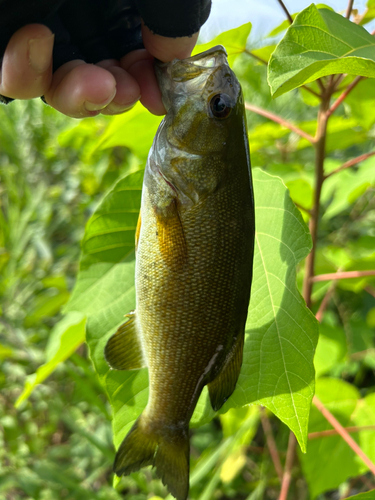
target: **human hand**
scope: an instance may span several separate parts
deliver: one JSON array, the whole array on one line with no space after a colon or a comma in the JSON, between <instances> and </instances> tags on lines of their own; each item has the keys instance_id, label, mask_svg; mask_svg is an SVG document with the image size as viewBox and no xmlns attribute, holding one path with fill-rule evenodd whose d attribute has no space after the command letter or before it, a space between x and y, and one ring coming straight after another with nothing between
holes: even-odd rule
<instances>
[{"instance_id":1,"label":"human hand","mask_svg":"<svg viewBox=\"0 0 375 500\"><path fill-rule=\"evenodd\" d=\"M119 114L131 108L138 100L154 114L162 116L165 112L153 67L153 58L155 57L165 62L178 58L184 58L189 56L197 40L197 33L191 37L169 38L154 34L143 24L142 35L145 48L128 53L118 61L113 59L102 61L96 64L88 64L78 59L65 63L52 74L52 54L54 37L49 28L41 24L29 24L18 30L11 38L5 51L2 65L0 83L0 94L17 99L30 99L44 95L46 102L62 113L75 118L94 116L100 113L108 115Z\"/></svg>"}]
</instances>

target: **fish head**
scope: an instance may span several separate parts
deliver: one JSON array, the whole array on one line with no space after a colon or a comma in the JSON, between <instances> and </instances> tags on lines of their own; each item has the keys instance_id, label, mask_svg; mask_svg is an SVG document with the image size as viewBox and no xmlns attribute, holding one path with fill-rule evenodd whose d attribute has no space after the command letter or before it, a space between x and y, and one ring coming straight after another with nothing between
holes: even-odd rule
<instances>
[{"instance_id":1,"label":"fish head","mask_svg":"<svg viewBox=\"0 0 375 500\"><path fill-rule=\"evenodd\" d=\"M229 66L225 49L221 46L216 46L202 53L183 60L176 59L169 63L156 62L156 72L162 95L163 102L167 110L164 126L167 141L172 146L188 153L202 155L223 152L232 133L243 133L244 109L243 99L240 84Z\"/></svg>"}]
</instances>

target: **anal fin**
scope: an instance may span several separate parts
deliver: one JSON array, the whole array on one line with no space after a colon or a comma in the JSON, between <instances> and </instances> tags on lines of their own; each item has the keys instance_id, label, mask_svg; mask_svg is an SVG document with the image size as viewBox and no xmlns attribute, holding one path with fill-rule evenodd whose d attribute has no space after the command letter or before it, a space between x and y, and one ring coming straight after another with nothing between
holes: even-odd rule
<instances>
[{"instance_id":1,"label":"anal fin","mask_svg":"<svg viewBox=\"0 0 375 500\"><path fill-rule=\"evenodd\" d=\"M208 384L208 389L212 408L216 411L218 411L231 395L235 388L241 368L242 364L244 340L244 332L237 337L237 338L226 362L222 370L216 378L212 382Z\"/></svg>"},{"instance_id":2,"label":"anal fin","mask_svg":"<svg viewBox=\"0 0 375 500\"><path fill-rule=\"evenodd\" d=\"M120 326L116 332L108 341L105 348L104 354L107 362L111 368L119 370L132 370L146 367L146 362L145 362L135 320L136 316L134 311L125 316L129 318L125 323Z\"/></svg>"}]
</instances>

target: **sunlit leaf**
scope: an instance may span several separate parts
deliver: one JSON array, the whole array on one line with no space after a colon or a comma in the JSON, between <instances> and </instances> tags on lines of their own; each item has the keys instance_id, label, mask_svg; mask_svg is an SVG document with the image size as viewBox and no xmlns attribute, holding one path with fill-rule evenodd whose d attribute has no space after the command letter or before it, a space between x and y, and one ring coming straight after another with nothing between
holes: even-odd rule
<instances>
[{"instance_id":1,"label":"sunlit leaf","mask_svg":"<svg viewBox=\"0 0 375 500\"><path fill-rule=\"evenodd\" d=\"M83 313L75 311L68 314L58 323L54 327L46 349L46 355L47 361L33 374L28 377L23 391L15 403L16 407L19 407L21 403L29 397L36 385L42 383L56 368L59 364L67 359L85 340L85 332L86 318Z\"/></svg>"},{"instance_id":2,"label":"sunlit leaf","mask_svg":"<svg viewBox=\"0 0 375 500\"><path fill-rule=\"evenodd\" d=\"M364 28L353 23L342 16L328 9L319 9L313 4L300 12L271 57L268 69L268 81L271 88L271 93L275 97L309 82L330 74L344 73L375 78L375 39Z\"/></svg>"},{"instance_id":3,"label":"sunlit leaf","mask_svg":"<svg viewBox=\"0 0 375 500\"><path fill-rule=\"evenodd\" d=\"M312 361L317 337L315 320L305 305L296 287L296 265L310 249L310 238L307 228L280 180L256 169L254 176L257 222L257 242L254 269L255 274L248 320L243 366L235 393L223 407L223 412L234 406L242 406L256 401L267 406L292 428L303 448L306 437L308 413L313 392L314 374ZM136 173L122 179L105 198L86 227L80 273L68 310L79 310L88 315L87 338L95 367L109 395L114 415L113 423L115 444L119 444L131 424L138 416L147 402L148 377L145 369L131 372L110 370L104 359L103 352L107 339L123 321L123 316L134 308L134 256L132 249L137 213L140 201L141 173ZM197 405L191 425L200 425L214 416L205 389Z\"/></svg>"},{"instance_id":4,"label":"sunlit leaf","mask_svg":"<svg viewBox=\"0 0 375 500\"><path fill-rule=\"evenodd\" d=\"M360 126L367 130L375 123L375 107L373 104L375 101L375 81L372 79L367 79L362 81L349 93L344 102L349 115L355 119Z\"/></svg>"},{"instance_id":5,"label":"sunlit leaf","mask_svg":"<svg viewBox=\"0 0 375 500\"><path fill-rule=\"evenodd\" d=\"M319 324L319 338L314 359L314 364L316 372L316 377L320 377L324 374L328 373L338 362L342 361L346 353L347 347L345 333L341 327L335 326L335 327L325 323Z\"/></svg>"},{"instance_id":6,"label":"sunlit leaf","mask_svg":"<svg viewBox=\"0 0 375 500\"><path fill-rule=\"evenodd\" d=\"M202 52L208 50L208 49L217 45L223 45L227 51L229 64L232 65L236 58L246 50L246 42L250 34L251 28L251 23L249 22L236 28L223 32L208 43L196 45L192 53L194 55Z\"/></svg>"},{"instance_id":7,"label":"sunlit leaf","mask_svg":"<svg viewBox=\"0 0 375 500\"><path fill-rule=\"evenodd\" d=\"M111 148L118 146L124 146L130 149L140 158L144 160L146 159L154 137L162 117L159 117L152 114L138 102L130 111L113 117L105 131L100 137L96 145L97 150Z\"/></svg>"},{"instance_id":8,"label":"sunlit leaf","mask_svg":"<svg viewBox=\"0 0 375 500\"><path fill-rule=\"evenodd\" d=\"M375 490L372 490L367 492L358 494L353 496L347 497L347 500L375 500Z\"/></svg>"}]
</instances>

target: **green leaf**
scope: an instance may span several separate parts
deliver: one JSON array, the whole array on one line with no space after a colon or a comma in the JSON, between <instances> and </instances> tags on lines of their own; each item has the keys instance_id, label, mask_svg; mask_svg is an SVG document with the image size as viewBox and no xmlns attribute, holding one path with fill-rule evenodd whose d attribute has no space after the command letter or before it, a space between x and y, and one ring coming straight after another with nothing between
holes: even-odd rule
<instances>
[{"instance_id":1,"label":"green leaf","mask_svg":"<svg viewBox=\"0 0 375 500\"><path fill-rule=\"evenodd\" d=\"M348 95L345 99L344 104L351 117L355 119L360 126L367 130L375 123L375 106L372 105L375 101L375 82L371 78L360 82Z\"/></svg>"},{"instance_id":2,"label":"green leaf","mask_svg":"<svg viewBox=\"0 0 375 500\"><path fill-rule=\"evenodd\" d=\"M196 45L192 53L194 55L202 52L208 50L208 49L217 45L223 45L227 51L229 64L232 65L238 56L246 50L246 43L251 31L251 23L249 22L236 28L224 32L219 35L208 43Z\"/></svg>"},{"instance_id":3,"label":"green leaf","mask_svg":"<svg viewBox=\"0 0 375 500\"><path fill-rule=\"evenodd\" d=\"M290 26L290 22L289 19L285 19L281 24L272 30L271 31L267 36L268 37L274 37L280 33L284 31ZM332 8L324 4L318 4L315 6L319 9L324 8L331 10L333 10ZM295 19L298 14L299 13L295 13L291 14L291 16L294 21Z\"/></svg>"},{"instance_id":4,"label":"green leaf","mask_svg":"<svg viewBox=\"0 0 375 500\"><path fill-rule=\"evenodd\" d=\"M110 123L105 130L97 144L96 149L101 150L115 147L116 146L124 146L128 148L137 156L142 160L146 159L154 137L162 117L153 115L138 102L130 111L116 116L111 119Z\"/></svg>"},{"instance_id":5,"label":"green leaf","mask_svg":"<svg viewBox=\"0 0 375 500\"><path fill-rule=\"evenodd\" d=\"M345 333L341 327L328 325L329 324L321 323L318 330L320 330L318 343L314 360L314 364L317 378L329 372L338 362L342 361L346 353L347 349Z\"/></svg>"},{"instance_id":6,"label":"green leaf","mask_svg":"<svg viewBox=\"0 0 375 500\"><path fill-rule=\"evenodd\" d=\"M349 497L347 497L347 500L375 500L375 490L372 490L370 491Z\"/></svg>"},{"instance_id":7,"label":"green leaf","mask_svg":"<svg viewBox=\"0 0 375 500\"><path fill-rule=\"evenodd\" d=\"M254 267L255 274L247 327L243 367L235 393L225 405L222 411L256 402L267 406L294 430L303 449L306 441L307 423L314 382L313 356L317 338L316 320L306 306L296 287L296 265L308 253L311 243L308 230L281 181L259 170L254 171L257 223L257 242ZM148 396L148 381L147 370L131 371L110 370L104 359L103 350L108 338L123 321L123 316L134 308L134 255L132 251L137 212L140 203L141 173L134 173L122 179L105 198L87 225L82 252L81 268L68 310L79 310L88 315L87 338L93 362L112 403L114 438L117 447L131 425L146 405ZM191 422L192 426L206 422L214 416L205 389L198 403Z\"/></svg>"},{"instance_id":8,"label":"green leaf","mask_svg":"<svg viewBox=\"0 0 375 500\"><path fill-rule=\"evenodd\" d=\"M85 315L80 312L70 312L58 323L57 323L52 331L46 350L46 354L47 362L38 368L36 372L28 377L23 391L17 400L14 406L18 407L29 397L36 385L41 383L56 369L57 365L66 360L85 340L85 331L86 319Z\"/></svg>"},{"instance_id":9,"label":"green leaf","mask_svg":"<svg viewBox=\"0 0 375 500\"><path fill-rule=\"evenodd\" d=\"M278 45L270 60L268 68L268 81L271 88L271 93L275 97L323 76L340 73L344 73L375 78L375 38L362 27L355 24L338 14L328 9L318 9L313 3L297 15L296 19L287 31L285 36Z\"/></svg>"}]
</instances>

